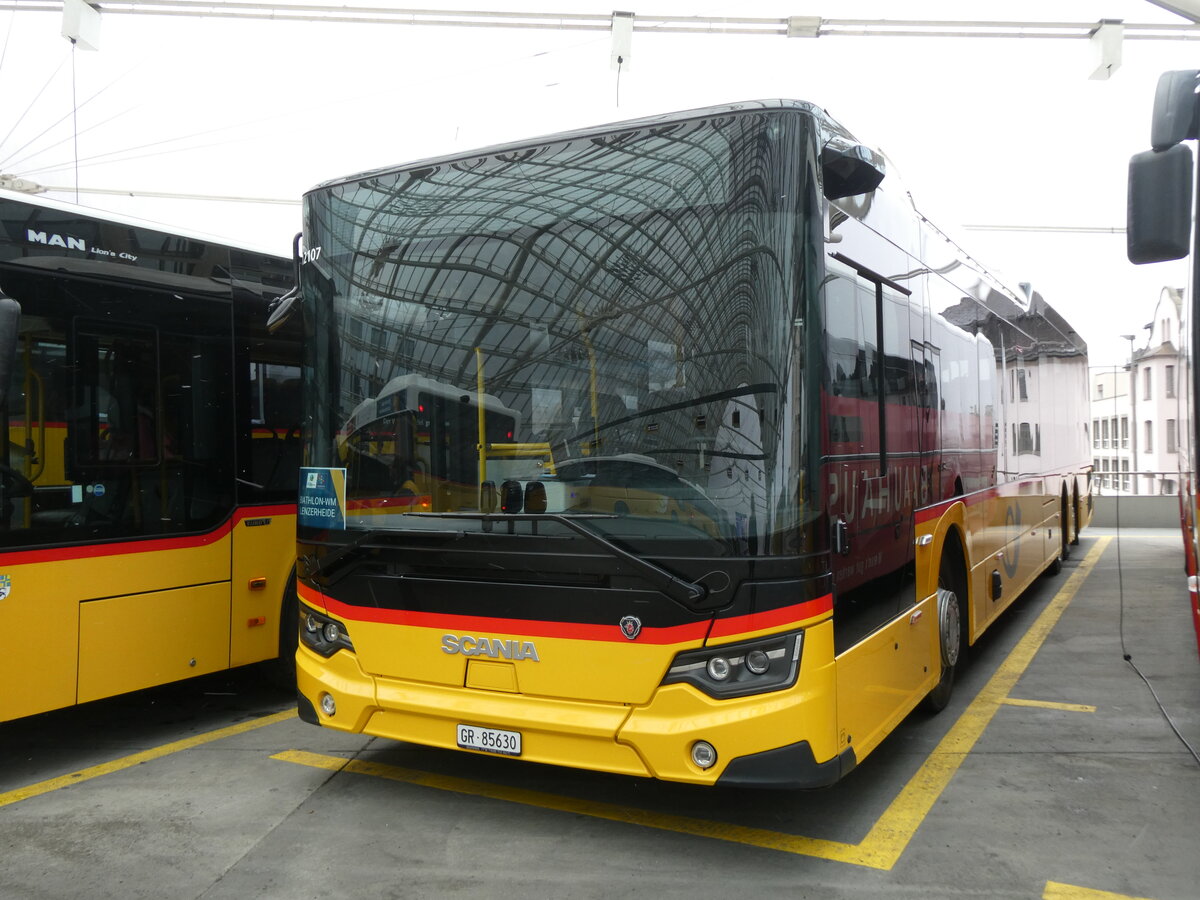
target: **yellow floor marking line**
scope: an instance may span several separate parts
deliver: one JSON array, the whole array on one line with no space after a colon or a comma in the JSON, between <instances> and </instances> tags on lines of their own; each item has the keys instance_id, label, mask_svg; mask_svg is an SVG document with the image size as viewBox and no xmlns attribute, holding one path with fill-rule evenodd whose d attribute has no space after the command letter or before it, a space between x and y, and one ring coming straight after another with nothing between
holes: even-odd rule
<instances>
[{"instance_id":1,"label":"yellow floor marking line","mask_svg":"<svg viewBox=\"0 0 1200 900\"><path fill-rule=\"evenodd\" d=\"M1043 900L1149 900L1149 898L1141 898L1104 891L1089 889L1056 882L1047 882L1043 895Z\"/></svg>"},{"instance_id":2,"label":"yellow floor marking line","mask_svg":"<svg viewBox=\"0 0 1200 900\"><path fill-rule=\"evenodd\" d=\"M322 769L365 775L426 787L626 823L809 855L854 862L856 846L783 833L625 807L615 804L580 799L382 764L293 750L272 755L274 759Z\"/></svg>"},{"instance_id":3,"label":"yellow floor marking line","mask_svg":"<svg viewBox=\"0 0 1200 900\"><path fill-rule=\"evenodd\" d=\"M321 769L372 776L427 787L749 845L884 870L892 869L925 817L1023 673L1112 539L1104 536L1095 545L995 673L860 843L853 844L624 807L387 765L295 750L275 754L271 758Z\"/></svg>"},{"instance_id":4,"label":"yellow floor marking line","mask_svg":"<svg viewBox=\"0 0 1200 900\"><path fill-rule=\"evenodd\" d=\"M888 870L893 867L919 826L1022 675L1111 541L1112 537L1102 537L1097 542L945 736L858 846L863 854L862 864Z\"/></svg>"},{"instance_id":5,"label":"yellow floor marking line","mask_svg":"<svg viewBox=\"0 0 1200 900\"><path fill-rule=\"evenodd\" d=\"M1098 711L1096 706L1080 704L1075 704L1051 701L1043 701L1013 698L1009 697L1001 701L1005 705L1022 707L1041 708L1075 712L1086 712L1090 713Z\"/></svg>"},{"instance_id":6,"label":"yellow floor marking line","mask_svg":"<svg viewBox=\"0 0 1200 900\"><path fill-rule=\"evenodd\" d=\"M121 770L214 741L294 718L297 714L293 708L282 712L262 717L166 744L61 776L0 794L0 807L15 803L84 781Z\"/></svg>"}]
</instances>

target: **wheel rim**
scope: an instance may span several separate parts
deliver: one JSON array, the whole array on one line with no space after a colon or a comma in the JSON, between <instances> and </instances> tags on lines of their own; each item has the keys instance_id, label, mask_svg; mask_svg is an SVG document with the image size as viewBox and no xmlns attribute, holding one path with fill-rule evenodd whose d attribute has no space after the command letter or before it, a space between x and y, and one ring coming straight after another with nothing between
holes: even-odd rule
<instances>
[{"instance_id":1,"label":"wheel rim","mask_svg":"<svg viewBox=\"0 0 1200 900\"><path fill-rule=\"evenodd\" d=\"M943 587L939 587L937 592L940 639L942 660L945 667L953 667L957 662L960 651L960 620L958 599L956 593Z\"/></svg>"}]
</instances>

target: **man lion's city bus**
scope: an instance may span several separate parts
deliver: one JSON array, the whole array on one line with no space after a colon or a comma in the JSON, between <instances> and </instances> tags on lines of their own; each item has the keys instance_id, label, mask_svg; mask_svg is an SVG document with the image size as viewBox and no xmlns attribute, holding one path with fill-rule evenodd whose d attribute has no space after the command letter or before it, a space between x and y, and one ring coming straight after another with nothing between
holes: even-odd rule
<instances>
[{"instance_id":1,"label":"man lion's city bus","mask_svg":"<svg viewBox=\"0 0 1200 900\"><path fill-rule=\"evenodd\" d=\"M698 110L547 137L332 181L306 194L302 290L306 453L298 502L300 630L297 670L300 717L317 725L443 748L699 784L817 787L844 777L916 706L944 707L966 648L1045 570L1057 571L1090 516L1086 345L1040 296L991 276L920 215L883 160L815 106L783 99Z\"/></svg>"},{"instance_id":2,"label":"man lion's city bus","mask_svg":"<svg viewBox=\"0 0 1200 900\"><path fill-rule=\"evenodd\" d=\"M294 544L296 475L300 458L299 339L270 336L266 331L267 304L291 288L295 276L288 260L32 196L0 192L0 384L4 384L0 444L9 448L0 468L0 617L12 638L0 660L0 722L258 661L290 663L295 645Z\"/></svg>"}]
</instances>

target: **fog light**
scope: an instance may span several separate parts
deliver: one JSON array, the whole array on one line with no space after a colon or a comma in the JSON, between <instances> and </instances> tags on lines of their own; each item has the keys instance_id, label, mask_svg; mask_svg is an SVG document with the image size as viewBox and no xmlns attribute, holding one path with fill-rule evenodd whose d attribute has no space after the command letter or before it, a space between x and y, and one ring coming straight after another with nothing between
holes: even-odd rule
<instances>
[{"instance_id":1,"label":"fog light","mask_svg":"<svg viewBox=\"0 0 1200 900\"><path fill-rule=\"evenodd\" d=\"M729 661L723 657L717 656L711 658L707 663L707 671L709 676L715 681L723 681L727 679L731 672L731 667Z\"/></svg>"},{"instance_id":2,"label":"fog light","mask_svg":"<svg viewBox=\"0 0 1200 900\"><path fill-rule=\"evenodd\" d=\"M311 614L306 616L305 621L305 627L307 632L311 634L317 634L321 629L321 625L319 620Z\"/></svg>"},{"instance_id":3,"label":"fog light","mask_svg":"<svg viewBox=\"0 0 1200 900\"><path fill-rule=\"evenodd\" d=\"M330 643L335 643L339 640L340 634L339 626L333 622L327 622L324 627L324 639Z\"/></svg>"},{"instance_id":4,"label":"fog light","mask_svg":"<svg viewBox=\"0 0 1200 900\"><path fill-rule=\"evenodd\" d=\"M319 699L319 704L322 712L329 717L333 717L336 712L336 704L334 698L328 693L322 693Z\"/></svg>"},{"instance_id":5,"label":"fog light","mask_svg":"<svg viewBox=\"0 0 1200 900\"><path fill-rule=\"evenodd\" d=\"M768 670L770 665L770 659L766 651L760 649L753 649L746 654L745 661L746 668L754 674L759 675L765 674Z\"/></svg>"},{"instance_id":6,"label":"fog light","mask_svg":"<svg viewBox=\"0 0 1200 900\"><path fill-rule=\"evenodd\" d=\"M714 747L709 743L705 741L696 741L691 748L691 758L694 764L703 769L711 768L717 762L717 754Z\"/></svg>"}]
</instances>

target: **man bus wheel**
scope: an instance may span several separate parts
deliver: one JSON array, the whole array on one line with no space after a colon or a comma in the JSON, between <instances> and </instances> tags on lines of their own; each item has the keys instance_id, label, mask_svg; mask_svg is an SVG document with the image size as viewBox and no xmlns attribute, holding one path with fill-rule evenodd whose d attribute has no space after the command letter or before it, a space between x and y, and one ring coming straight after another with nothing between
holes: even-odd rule
<instances>
[{"instance_id":1,"label":"man bus wheel","mask_svg":"<svg viewBox=\"0 0 1200 900\"><path fill-rule=\"evenodd\" d=\"M1058 550L1055 556L1044 571L1048 576L1055 576L1061 573L1065 561L1070 553L1070 544L1069 540L1070 524L1068 518L1068 509L1065 491L1061 498L1060 509L1060 536Z\"/></svg>"},{"instance_id":2,"label":"man bus wheel","mask_svg":"<svg viewBox=\"0 0 1200 900\"><path fill-rule=\"evenodd\" d=\"M964 617L960 598L965 598L964 582L961 576L961 557L957 555L957 540L948 540L940 563L937 593L937 609L941 674L938 682L922 701L924 708L931 712L939 712L947 706L952 695L956 671L963 659Z\"/></svg>"},{"instance_id":3,"label":"man bus wheel","mask_svg":"<svg viewBox=\"0 0 1200 900\"><path fill-rule=\"evenodd\" d=\"M277 658L262 663L263 673L267 681L277 687L287 690L295 690L295 657L299 641L299 611L295 572L293 571L286 586L280 608L279 635L279 654Z\"/></svg>"}]
</instances>

